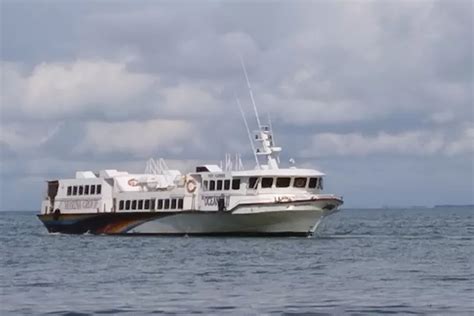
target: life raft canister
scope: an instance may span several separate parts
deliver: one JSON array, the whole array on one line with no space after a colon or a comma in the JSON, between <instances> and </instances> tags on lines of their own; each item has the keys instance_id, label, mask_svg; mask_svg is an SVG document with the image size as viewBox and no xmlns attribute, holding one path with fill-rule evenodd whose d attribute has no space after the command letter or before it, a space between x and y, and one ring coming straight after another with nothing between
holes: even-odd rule
<instances>
[{"instance_id":1,"label":"life raft canister","mask_svg":"<svg viewBox=\"0 0 474 316\"><path fill-rule=\"evenodd\" d=\"M197 188L196 181L192 179L190 179L186 184L186 188L188 193L193 193L196 189Z\"/></svg>"}]
</instances>

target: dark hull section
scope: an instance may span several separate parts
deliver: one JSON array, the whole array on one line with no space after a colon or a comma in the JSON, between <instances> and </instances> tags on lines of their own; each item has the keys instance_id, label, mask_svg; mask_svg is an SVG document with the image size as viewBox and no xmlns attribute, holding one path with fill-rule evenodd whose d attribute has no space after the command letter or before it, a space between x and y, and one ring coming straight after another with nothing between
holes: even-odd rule
<instances>
[{"instance_id":1,"label":"dark hull section","mask_svg":"<svg viewBox=\"0 0 474 316\"><path fill-rule=\"evenodd\" d=\"M171 215L174 214L161 214L148 212L146 213L108 213L86 214L58 214L37 215L50 233L83 234L87 233L96 234L119 234L124 233L135 226L154 219Z\"/></svg>"},{"instance_id":2,"label":"dark hull section","mask_svg":"<svg viewBox=\"0 0 474 316\"><path fill-rule=\"evenodd\" d=\"M207 233L134 233L118 234L116 235L133 236L158 236L166 237L165 236L188 237L305 237L312 236L312 234L307 232L245 232L236 232L214 233L211 232Z\"/></svg>"}]
</instances>

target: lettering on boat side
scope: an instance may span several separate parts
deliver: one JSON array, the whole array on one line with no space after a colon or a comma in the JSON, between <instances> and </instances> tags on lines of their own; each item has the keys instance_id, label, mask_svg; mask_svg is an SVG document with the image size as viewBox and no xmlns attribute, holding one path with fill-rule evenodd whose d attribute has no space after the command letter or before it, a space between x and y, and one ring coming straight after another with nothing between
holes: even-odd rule
<instances>
[{"instance_id":1,"label":"lettering on boat side","mask_svg":"<svg viewBox=\"0 0 474 316\"><path fill-rule=\"evenodd\" d=\"M205 206L217 206L218 204L218 202L221 197L222 196L201 196L201 200L203 201ZM230 196L228 195L226 196L224 196L225 202L225 206L228 207L229 205L230 200Z\"/></svg>"},{"instance_id":2,"label":"lettering on boat side","mask_svg":"<svg viewBox=\"0 0 474 316\"><path fill-rule=\"evenodd\" d=\"M98 207L99 201L100 200L91 200L87 199L89 200L73 200L61 201L60 204L59 208L68 209L94 209Z\"/></svg>"},{"instance_id":3,"label":"lettering on boat side","mask_svg":"<svg viewBox=\"0 0 474 316\"><path fill-rule=\"evenodd\" d=\"M208 177L211 178L225 178L226 175L224 174L209 174Z\"/></svg>"}]
</instances>

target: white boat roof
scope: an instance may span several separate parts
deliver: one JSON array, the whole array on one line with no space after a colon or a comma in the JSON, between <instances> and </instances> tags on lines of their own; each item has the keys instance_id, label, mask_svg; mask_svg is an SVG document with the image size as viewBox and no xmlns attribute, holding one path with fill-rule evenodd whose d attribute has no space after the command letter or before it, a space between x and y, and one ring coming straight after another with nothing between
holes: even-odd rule
<instances>
[{"instance_id":1,"label":"white boat roof","mask_svg":"<svg viewBox=\"0 0 474 316\"><path fill-rule=\"evenodd\" d=\"M219 166L210 164L205 164L207 165L203 165L203 167L207 168L210 172L222 172L222 170Z\"/></svg>"},{"instance_id":2,"label":"white boat roof","mask_svg":"<svg viewBox=\"0 0 474 316\"><path fill-rule=\"evenodd\" d=\"M252 170L234 171L232 173L233 176L294 176L309 177L314 176L312 177L324 176L325 174L317 170L311 169L289 168L282 168L280 169L256 169Z\"/></svg>"}]
</instances>

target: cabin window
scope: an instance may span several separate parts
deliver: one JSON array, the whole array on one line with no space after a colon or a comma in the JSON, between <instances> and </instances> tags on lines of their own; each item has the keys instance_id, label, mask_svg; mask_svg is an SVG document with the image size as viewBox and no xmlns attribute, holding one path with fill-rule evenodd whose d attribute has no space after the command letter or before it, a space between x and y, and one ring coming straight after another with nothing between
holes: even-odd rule
<instances>
[{"instance_id":1,"label":"cabin window","mask_svg":"<svg viewBox=\"0 0 474 316\"><path fill-rule=\"evenodd\" d=\"M232 181L232 189L235 190L239 190L240 188L240 179L238 178L234 179Z\"/></svg>"},{"instance_id":2,"label":"cabin window","mask_svg":"<svg viewBox=\"0 0 474 316\"><path fill-rule=\"evenodd\" d=\"M255 189L256 187L257 182L258 178L256 177L251 177L249 178L248 187L250 189Z\"/></svg>"},{"instance_id":3,"label":"cabin window","mask_svg":"<svg viewBox=\"0 0 474 316\"><path fill-rule=\"evenodd\" d=\"M93 195L95 194L95 185L91 185L90 190L90 194Z\"/></svg>"},{"instance_id":4,"label":"cabin window","mask_svg":"<svg viewBox=\"0 0 474 316\"><path fill-rule=\"evenodd\" d=\"M83 186L79 186L78 189L78 193L79 191L78 195L83 195Z\"/></svg>"},{"instance_id":5,"label":"cabin window","mask_svg":"<svg viewBox=\"0 0 474 316\"><path fill-rule=\"evenodd\" d=\"M178 209L183 209L183 201L184 203L183 198L180 198L178 201Z\"/></svg>"},{"instance_id":6,"label":"cabin window","mask_svg":"<svg viewBox=\"0 0 474 316\"><path fill-rule=\"evenodd\" d=\"M224 181L224 190L229 190L230 188L230 181L231 180L227 179L225 180Z\"/></svg>"},{"instance_id":7,"label":"cabin window","mask_svg":"<svg viewBox=\"0 0 474 316\"><path fill-rule=\"evenodd\" d=\"M150 199L150 208L151 210L155 210L155 199Z\"/></svg>"},{"instance_id":8,"label":"cabin window","mask_svg":"<svg viewBox=\"0 0 474 316\"><path fill-rule=\"evenodd\" d=\"M144 203L144 208L145 210L149 210L150 208L150 200L145 200Z\"/></svg>"},{"instance_id":9,"label":"cabin window","mask_svg":"<svg viewBox=\"0 0 474 316\"><path fill-rule=\"evenodd\" d=\"M298 177L300 178L295 178L294 183L294 187L299 188L305 188L306 186L307 178Z\"/></svg>"},{"instance_id":10,"label":"cabin window","mask_svg":"<svg viewBox=\"0 0 474 316\"><path fill-rule=\"evenodd\" d=\"M208 189L208 182L209 181L205 180L203 182L203 188L206 192Z\"/></svg>"},{"instance_id":11,"label":"cabin window","mask_svg":"<svg viewBox=\"0 0 474 316\"><path fill-rule=\"evenodd\" d=\"M89 195L89 185L85 185L84 188L84 193L85 195Z\"/></svg>"},{"instance_id":12,"label":"cabin window","mask_svg":"<svg viewBox=\"0 0 474 316\"><path fill-rule=\"evenodd\" d=\"M119 210L123 210L124 208L124 202L125 201L121 200L119 202Z\"/></svg>"},{"instance_id":13,"label":"cabin window","mask_svg":"<svg viewBox=\"0 0 474 316\"><path fill-rule=\"evenodd\" d=\"M216 190L222 190L223 181L221 180L217 180L217 186Z\"/></svg>"},{"instance_id":14,"label":"cabin window","mask_svg":"<svg viewBox=\"0 0 474 316\"><path fill-rule=\"evenodd\" d=\"M99 185L101 184L97 185L97 191L96 189L97 192L95 193L100 194L101 194L101 185Z\"/></svg>"},{"instance_id":15,"label":"cabin window","mask_svg":"<svg viewBox=\"0 0 474 316\"><path fill-rule=\"evenodd\" d=\"M209 189L210 191L214 191L215 189L215 181L213 180L211 180L209 184Z\"/></svg>"},{"instance_id":16,"label":"cabin window","mask_svg":"<svg viewBox=\"0 0 474 316\"><path fill-rule=\"evenodd\" d=\"M171 209L176 209L177 204L177 200L176 199L172 199L171 202Z\"/></svg>"},{"instance_id":17,"label":"cabin window","mask_svg":"<svg viewBox=\"0 0 474 316\"><path fill-rule=\"evenodd\" d=\"M137 200L133 200L131 205L131 209L134 210L138 209L137 208Z\"/></svg>"},{"instance_id":18,"label":"cabin window","mask_svg":"<svg viewBox=\"0 0 474 316\"><path fill-rule=\"evenodd\" d=\"M138 209L142 210L143 208L143 200L139 200L138 203Z\"/></svg>"},{"instance_id":19,"label":"cabin window","mask_svg":"<svg viewBox=\"0 0 474 316\"><path fill-rule=\"evenodd\" d=\"M282 177L284 178L277 178L276 185L276 187L288 187L290 186L291 178L287 177Z\"/></svg>"},{"instance_id":20,"label":"cabin window","mask_svg":"<svg viewBox=\"0 0 474 316\"><path fill-rule=\"evenodd\" d=\"M273 178L271 178L265 177L267 178L262 178L261 183L261 187L264 188L271 188L273 184Z\"/></svg>"},{"instance_id":21,"label":"cabin window","mask_svg":"<svg viewBox=\"0 0 474 316\"><path fill-rule=\"evenodd\" d=\"M73 195L77 195L77 188L78 190L77 186L73 186Z\"/></svg>"},{"instance_id":22,"label":"cabin window","mask_svg":"<svg viewBox=\"0 0 474 316\"><path fill-rule=\"evenodd\" d=\"M162 199L158 199L157 208L158 209L163 209L163 200Z\"/></svg>"},{"instance_id":23,"label":"cabin window","mask_svg":"<svg viewBox=\"0 0 474 316\"><path fill-rule=\"evenodd\" d=\"M317 178L310 178L308 186L308 188L314 188L312 189L316 188L317 184Z\"/></svg>"},{"instance_id":24,"label":"cabin window","mask_svg":"<svg viewBox=\"0 0 474 316\"><path fill-rule=\"evenodd\" d=\"M318 188L321 190L323 190L323 178L319 178L318 184Z\"/></svg>"},{"instance_id":25,"label":"cabin window","mask_svg":"<svg viewBox=\"0 0 474 316\"><path fill-rule=\"evenodd\" d=\"M73 187L69 186L67 188L67 194L69 197L72 193L72 188Z\"/></svg>"},{"instance_id":26,"label":"cabin window","mask_svg":"<svg viewBox=\"0 0 474 316\"><path fill-rule=\"evenodd\" d=\"M169 209L170 207L170 201L169 199L165 199L164 202L164 209Z\"/></svg>"},{"instance_id":27,"label":"cabin window","mask_svg":"<svg viewBox=\"0 0 474 316\"><path fill-rule=\"evenodd\" d=\"M126 210L130 210L130 205L131 203L130 202L132 201L128 200L127 200L125 204L125 208Z\"/></svg>"}]
</instances>

